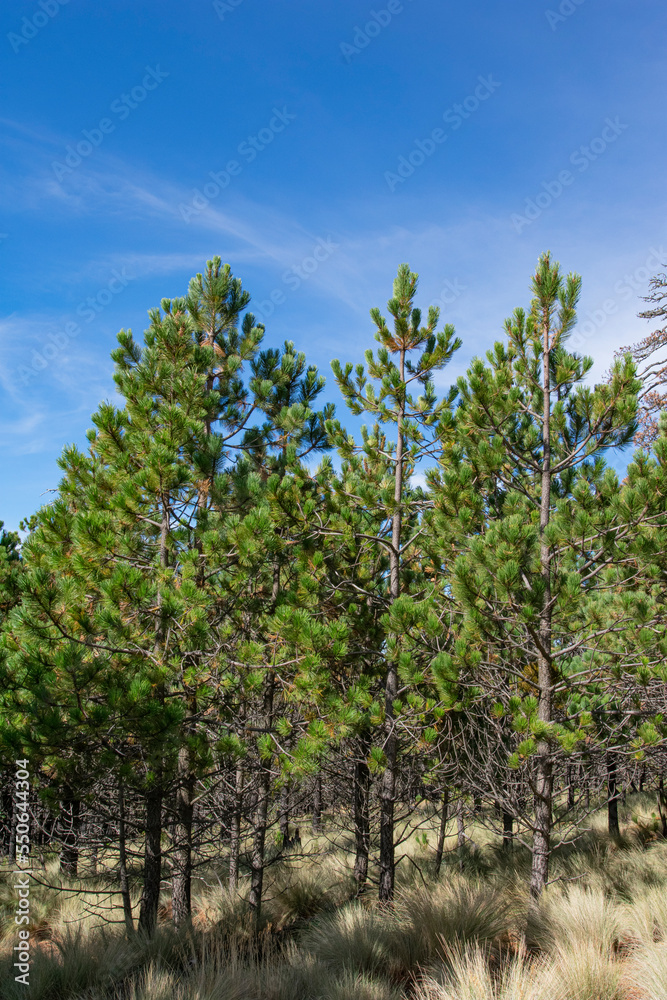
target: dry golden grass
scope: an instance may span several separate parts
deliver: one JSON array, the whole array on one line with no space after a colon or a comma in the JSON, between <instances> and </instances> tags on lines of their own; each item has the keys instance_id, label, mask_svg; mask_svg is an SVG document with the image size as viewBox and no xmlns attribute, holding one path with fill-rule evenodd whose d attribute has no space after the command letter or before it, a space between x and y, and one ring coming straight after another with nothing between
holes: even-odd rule
<instances>
[{"instance_id":1,"label":"dry golden grass","mask_svg":"<svg viewBox=\"0 0 667 1000\"><path fill-rule=\"evenodd\" d=\"M118 895L109 896L101 877L80 895L77 884L62 882L52 861L39 878L52 886L34 884L31 891L33 950L30 993L13 981L11 950L15 942L14 895L8 875L0 870L0 998L11 1000L167 1000L531 1000L667 1000L667 843L636 834L651 824L650 799L638 797L625 812L625 839L616 846L600 830L594 830L575 845L555 851L552 869L554 879L537 906L530 908L526 885L528 858L522 850L509 855L498 852L479 828L468 831L479 846L465 851L462 874L457 853L449 858L437 882L431 876L433 828L425 825L412 838L413 865L404 866L394 908L379 910L370 893L362 902L352 900L348 834L336 830L325 853L304 837L305 857L273 864L268 874L264 926L258 933L250 919L244 893L229 893L221 869L212 865L194 885L192 927L178 933L170 926L168 898L163 899L162 922L151 941L126 937Z\"/></svg>"}]
</instances>

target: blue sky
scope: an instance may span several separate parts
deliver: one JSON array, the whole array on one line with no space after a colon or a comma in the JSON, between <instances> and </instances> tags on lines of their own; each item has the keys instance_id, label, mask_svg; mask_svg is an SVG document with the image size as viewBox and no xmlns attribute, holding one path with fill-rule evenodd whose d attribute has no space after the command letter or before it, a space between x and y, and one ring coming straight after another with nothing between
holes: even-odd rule
<instances>
[{"instance_id":1,"label":"blue sky","mask_svg":"<svg viewBox=\"0 0 667 1000\"><path fill-rule=\"evenodd\" d=\"M4 143L0 197L2 308L0 315L0 440L3 475L0 516L11 529L48 499L59 478L56 460L66 442L84 443L91 412L114 393L109 355L120 327L143 332L149 308L186 291L188 280L217 252L242 279L267 327L267 346L291 339L328 375L331 356L356 361L373 342L369 308L385 305L398 264L406 260L420 275L420 305L441 304L443 321L455 323L464 346L440 380L444 388L500 336L505 315L528 300L527 285L539 252L547 249L584 279L578 347L596 358L595 374L603 374L616 348L643 337L649 328L636 317L651 274L667 262L665 163L665 10L663 0L522 0L453 4L422 0L345 0L316 4L305 0L189 2L5 0L0 14L5 93L0 130ZM330 377L326 398L339 398Z\"/></svg>"}]
</instances>

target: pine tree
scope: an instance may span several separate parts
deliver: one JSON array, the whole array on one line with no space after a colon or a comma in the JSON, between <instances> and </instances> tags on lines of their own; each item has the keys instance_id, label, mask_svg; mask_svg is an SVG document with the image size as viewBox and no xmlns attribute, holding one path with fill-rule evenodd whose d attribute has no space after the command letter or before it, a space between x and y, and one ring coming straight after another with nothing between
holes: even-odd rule
<instances>
[{"instance_id":1,"label":"pine tree","mask_svg":"<svg viewBox=\"0 0 667 1000\"><path fill-rule=\"evenodd\" d=\"M557 722L556 700L573 682L567 678L596 671L603 638L609 630L595 622L588 597L613 562L617 530L614 507L619 482L600 457L605 449L625 445L634 435L638 384L630 358L616 361L609 384L590 387L583 383L594 362L567 351L567 337L574 326L581 280L576 274L565 277L547 253L540 258L532 283L533 299L528 315L519 308L506 324L507 344L499 343L487 354L488 366L477 358L459 384L461 404L457 413L458 446L444 452L442 477L432 477L434 490L440 490L446 540L456 531L463 550L452 568L452 587L465 610L469 643L479 664L483 656L480 638L504 652L502 670L530 687L529 697L513 696L509 703L516 729L526 735L514 760L530 759L534 800L531 890L536 897L547 882L552 821L554 760L559 746L573 747L586 730ZM595 651L592 663L586 661L591 642Z\"/></svg>"},{"instance_id":2,"label":"pine tree","mask_svg":"<svg viewBox=\"0 0 667 1000\"><path fill-rule=\"evenodd\" d=\"M450 325L436 333L440 311L430 306L425 327L420 310L414 306L418 278L405 263L399 267L388 309L394 323L391 331L379 309L370 310L380 347L375 358L372 351L365 352L366 366L331 362L337 383L353 415L370 414L381 424L389 424L395 427L395 445L386 444L377 427L370 432L362 429L362 444L358 447L337 422L329 423L330 432L344 460L356 462L357 481L354 490L345 496L350 506L358 504L379 513L386 528L377 536L377 543L387 551L389 580L387 600L383 738L380 759L383 772L380 791L380 900L385 904L393 898L395 867L394 817L400 754L396 717L401 681L406 679L414 665L404 642L406 618L415 618L406 586L415 539L419 534L417 520L423 508L423 496L408 489L409 479L419 461L431 452L434 428L443 418L454 396L438 400L432 379L433 373L444 368L460 345ZM381 458L387 462L388 476L380 483L365 483L362 454L373 460ZM412 394L416 388L422 393L415 398ZM414 351L420 351L415 360L410 357Z\"/></svg>"}]
</instances>

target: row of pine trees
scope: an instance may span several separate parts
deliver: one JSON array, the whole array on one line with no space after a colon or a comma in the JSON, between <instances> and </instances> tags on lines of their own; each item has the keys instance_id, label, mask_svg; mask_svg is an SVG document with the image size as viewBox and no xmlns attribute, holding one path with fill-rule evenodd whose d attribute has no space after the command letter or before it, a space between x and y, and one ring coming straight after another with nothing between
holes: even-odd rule
<instances>
[{"instance_id":1,"label":"row of pine trees","mask_svg":"<svg viewBox=\"0 0 667 1000\"><path fill-rule=\"evenodd\" d=\"M364 421L359 434L351 434L320 399L325 379L290 342L267 350L240 280L216 257L191 281L187 295L153 309L142 345L122 330L113 355L118 402L104 402L93 416L87 450L66 446L59 463L63 476L54 499L29 519L25 543L5 532L0 547L2 766L10 779L15 758L29 758L32 773L35 850L59 837L63 873L81 874L83 846L112 858L129 928L135 925L128 885L138 864L143 886L137 926L148 933L156 926L162 881L169 872L173 919L178 926L190 918L192 881L203 858L225 854L230 889L244 892L258 919L270 860L301 842L289 821L312 814L313 832L321 832L323 808L348 825L358 895L374 884L381 903L391 903L403 839L423 821L425 803L439 815L438 868L449 817L457 813L460 845L463 807L499 819L506 849L516 838L532 852L531 891L537 897L548 881L555 826L575 836L581 802L597 781L609 799L610 829L623 782L662 780L667 590L667 426L633 458L622 483L604 455L632 443L645 388L630 352L617 357L605 381L591 385L592 359L567 350L582 282L544 254L532 279L532 301L506 321L503 338L446 392L441 374L461 346L451 325L440 329L438 308L417 308L417 275L401 264L385 315L370 311L378 347L357 364L332 362L334 377L350 412ZM5 851L11 852L11 796L4 792Z\"/></svg>"}]
</instances>

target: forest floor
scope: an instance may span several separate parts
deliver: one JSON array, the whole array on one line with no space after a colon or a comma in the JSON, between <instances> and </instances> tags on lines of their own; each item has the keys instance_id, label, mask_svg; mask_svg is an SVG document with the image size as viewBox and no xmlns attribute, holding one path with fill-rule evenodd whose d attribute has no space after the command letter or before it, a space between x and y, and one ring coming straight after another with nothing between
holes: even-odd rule
<instances>
[{"instance_id":1,"label":"forest floor","mask_svg":"<svg viewBox=\"0 0 667 1000\"><path fill-rule=\"evenodd\" d=\"M14 981L17 941L15 880L6 864L0 871L0 998L42 1000L419 1000L667 1000L667 842L656 834L655 810L649 795L629 795L621 813L621 840L614 842L604 834L605 811L592 815L581 838L555 848L550 882L538 905L531 907L527 890L531 857L523 846L506 853L479 823L467 830L474 844L457 851L456 837L450 839L438 879L434 874L434 821L414 831L400 849L395 906L380 910L371 887L363 900L353 900L351 838L329 818L326 836L305 839L301 856L277 858L269 868L260 929L249 918L243 891L232 895L225 885L224 856L199 868L193 884L193 919L190 927L175 932L170 920L167 884L157 933L149 940L126 936L116 885L101 873L77 883L60 880L55 857L36 869L30 892L31 967L29 988ZM141 886L136 872L135 904Z\"/></svg>"}]
</instances>

